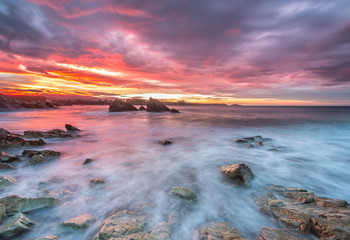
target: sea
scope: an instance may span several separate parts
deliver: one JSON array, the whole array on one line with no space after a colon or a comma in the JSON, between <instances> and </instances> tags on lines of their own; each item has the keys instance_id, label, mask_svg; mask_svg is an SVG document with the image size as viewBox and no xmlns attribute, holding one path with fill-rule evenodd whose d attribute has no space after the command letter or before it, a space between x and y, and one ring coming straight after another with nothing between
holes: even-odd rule
<instances>
[{"instance_id":1,"label":"sea","mask_svg":"<svg viewBox=\"0 0 350 240\"><path fill-rule=\"evenodd\" d=\"M276 223L258 211L253 196L270 184L304 188L320 196L346 200L350 203L350 107L262 107L240 106L191 105L175 107L182 113L151 113L143 111L133 112L109 113L108 106L65 106L58 109L16 111L0 113L0 126L11 132L21 134L26 130L37 130L64 129L65 124L71 124L82 130L78 137L66 139L45 139L47 144L39 149L47 149L62 152L61 157L43 164L33 166L23 162L18 164L15 171L1 171L1 175L10 174L18 180L18 184L0 192L0 197L15 194L25 197L38 197L41 193L39 184L53 178L60 181L51 184L52 195L66 191L67 197L56 206L28 213L29 217L36 223L33 229L15 239L33 239L47 235L58 235L60 239L92 239L100 228L104 220L113 209L123 209L148 204L153 205L150 213L156 222L167 221L171 206L167 193L174 187L187 187L197 195L197 207L186 215L180 227L172 238L176 240L191 239L196 227L211 222L227 222L241 232L243 236L249 239L255 239L262 227L277 227ZM249 188L236 187L219 171L220 167L240 163L250 166L255 176ZM78 232L68 231L59 226L59 223L72 217L88 213L94 215L97 221L85 231ZM259 135L268 139L263 146L248 148L243 144L236 143L237 139ZM91 187L89 181L93 178L101 178L105 180L103 187ZM20 155L24 148L5 150L13 155ZM93 162L87 165L82 164L86 158L92 158ZM166 139L173 143L165 146L159 143Z\"/></svg>"}]
</instances>

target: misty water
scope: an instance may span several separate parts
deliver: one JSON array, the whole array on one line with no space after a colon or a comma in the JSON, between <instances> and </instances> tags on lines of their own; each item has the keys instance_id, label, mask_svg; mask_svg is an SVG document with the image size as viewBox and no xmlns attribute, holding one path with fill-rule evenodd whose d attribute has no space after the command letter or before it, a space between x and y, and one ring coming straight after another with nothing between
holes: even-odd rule
<instances>
[{"instance_id":1,"label":"misty water","mask_svg":"<svg viewBox=\"0 0 350 240\"><path fill-rule=\"evenodd\" d=\"M64 129L64 124L69 123L83 130L78 138L66 139L44 139L48 144L38 149L48 149L62 152L61 158L40 165L28 166L24 163L18 166L16 171L0 173L13 175L18 180L18 184L1 192L1 197L11 194L35 198L39 193L38 184L54 177L65 180L52 185L51 191L58 193L66 189L73 192L56 206L27 214L36 224L34 228L16 239L30 239L56 233L60 239L91 239L99 229L103 221L111 210L148 203L153 204L154 209L151 213L157 221L167 221L170 205L167 194L173 186L188 187L196 193L198 200L198 207L186 217L174 239L190 239L196 226L209 222L227 222L238 229L245 238L254 239L262 227L275 227L274 223L258 211L252 196L268 183L305 188L318 195L350 201L350 108L343 107L235 107L213 106L188 106L178 107L181 114L136 112L118 113L107 113L107 106L71 106L53 110L20 111L0 113L0 126L14 133L22 133L26 130L47 130L55 128ZM243 163L250 166L255 175L251 188L237 188L225 179L219 171L220 166ZM58 223L80 214L92 213L97 219L95 224L82 233L69 232L59 227ZM236 139L258 135L272 139L263 146L250 149L236 143ZM90 188L89 180L96 177L104 179L107 183L101 188ZM174 143L165 147L158 143L164 139L169 139ZM87 157L96 160L88 165L81 165ZM7 150L14 155L20 154L23 149ZM271 151L273 147L278 147L278 151Z\"/></svg>"}]
</instances>

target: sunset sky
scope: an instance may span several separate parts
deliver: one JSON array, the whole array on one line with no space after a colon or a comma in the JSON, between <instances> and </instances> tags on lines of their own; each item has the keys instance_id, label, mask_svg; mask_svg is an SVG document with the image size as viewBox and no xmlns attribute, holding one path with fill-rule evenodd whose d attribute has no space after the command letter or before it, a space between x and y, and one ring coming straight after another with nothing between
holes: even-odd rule
<instances>
[{"instance_id":1,"label":"sunset sky","mask_svg":"<svg viewBox=\"0 0 350 240\"><path fill-rule=\"evenodd\" d=\"M6 94L31 94L108 97L154 97L162 99L183 99L194 102L214 102L223 103L283 105L350 105L350 0L319 1L244 0L228 1L207 0L187 1L164 0L160 1L82 0L0 0L0 92Z\"/></svg>"}]
</instances>

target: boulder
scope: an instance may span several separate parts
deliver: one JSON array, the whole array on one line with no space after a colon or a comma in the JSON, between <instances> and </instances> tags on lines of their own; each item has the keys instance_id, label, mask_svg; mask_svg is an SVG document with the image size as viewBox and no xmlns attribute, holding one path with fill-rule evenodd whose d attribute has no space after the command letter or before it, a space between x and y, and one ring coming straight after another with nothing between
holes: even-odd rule
<instances>
[{"instance_id":1,"label":"boulder","mask_svg":"<svg viewBox=\"0 0 350 240\"><path fill-rule=\"evenodd\" d=\"M0 236L6 239L14 236L26 231L30 230L36 224L32 221L22 213L17 213L9 218L4 222L0 225Z\"/></svg>"},{"instance_id":2,"label":"boulder","mask_svg":"<svg viewBox=\"0 0 350 240\"><path fill-rule=\"evenodd\" d=\"M0 170L15 170L15 169L12 165L5 163L0 163Z\"/></svg>"},{"instance_id":3,"label":"boulder","mask_svg":"<svg viewBox=\"0 0 350 240\"><path fill-rule=\"evenodd\" d=\"M70 124L65 124L65 127L67 131L74 131L72 132L77 131L81 131L81 130L75 127Z\"/></svg>"},{"instance_id":4,"label":"boulder","mask_svg":"<svg viewBox=\"0 0 350 240\"><path fill-rule=\"evenodd\" d=\"M109 107L109 112L116 112L133 111L137 111L137 108L135 107L131 104L123 101L123 100L116 98Z\"/></svg>"},{"instance_id":5,"label":"boulder","mask_svg":"<svg viewBox=\"0 0 350 240\"><path fill-rule=\"evenodd\" d=\"M17 184L17 180L14 177L10 175L3 175L1 176L0 177L0 189L3 189L10 186Z\"/></svg>"},{"instance_id":6,"label":"boulder","mask_svg":"<svg viewBox=\"0 0 350 240\"><path fill-rule=\"evenodd\" d=\"M32 156L29 161L29 163L34 165L37 164L41 163L45 161L45 157L44 159L43 155L39 154L35 154L37 155Z\"/></svg>"},{"instance_id":7,"label":"boulder","mask_svg":"<svg viewBox=\"0 0 350 240\"><path fill-rule=\"evenodd\" d=\"M231 240L244 240L244 239L240 233L236 228L232 227L227 223L211 223L207 225L200 227L196 230L192 239L193 240L212 240L216 239Z\"/></svg>"},{"instance_id":8,"label":"boulder","mask_svg":"<svg viewBox=\"0 0 350 240\"><path fill-rule=\"evenodd\" d=\"M7 163L16 161L20 161L18 157L15 157L5 152L0 152L0 160L3 162L7 162Z\"/></svg>"},{"instance_id":9,"label":"boulder","mask_svg":"<svg viewBox=\"0 0 350 240\"><path fill-rule=\"evenodd\" d=\"M69 219L61 223L60 226L65 227L71 228L79 230L84 230L94 223L96 220L96 219L93 215L89 214L85 214L77 216L76 216Z\"/></svg>"},{"instance_id":10,"label":"boulder","mask_svg":"<svg viewBox=\"0 0 350 240\"><path fill-rule=\"evenodd\" d=\"M56 205L58 202L58 200L54 198L45 197L31 198L23 198L17 195L11 195L0 199L0 205L4 205L6 209L6 213L9 214L13 214L19 212L23 212L23 213L47 207Z\"/></svg>"},{"instance_id":11,"label":"boulder","mask_svg":"<svg viewBox=\"0 0 350 240\"><path fill-rule=\"evenodd\" d=\"M46 236L45 236L35 239L36 240L56 240L59 238L55 235L48 235Z\"/></svg>"},{"instance_id":12,"label":"boulder","mask_svg":"<svg viewBox=\"0 0 350 240\"><path fill-rule=\"evenodd\" d=\"M235 165L225 166L220 168L220 171L231 179L235 184L249 187L251 181L254 177L253 173L249 166L248 166L244 164L233 164Z\"/></svg>"},{"instance_id":13,"label":"boulder","mask_svg":"<svg viewBox=\"0 0 350 240\"><path fill-rule=\"evenodd\" d=\"M72 135L63 130L59 129L51 129L53 130L45 131L24 131L24 135L23 133L24 138L34 139L37 138L65 138L72 137Z\"/></svg>"},{"instance_id":14,"label":"boulder","mask_svg":"<svg viewBox=\"0 0 350 240\"><path fill-rule=\"evenodd\" d=\"M140 106L139 109L141 111L145 111L147 109L143 106Z\"/></svg>"},{"instance_id":15,"label":"boulder","mask_svg":"<svg viewBox=\"0 0 350 240\"><path fill-rule=\"evenodd\" d=\"M150 98L147 104L147 108L146 111L151 112L162 112L166 111L170 112L170 110L166 105L162 103L158 100L156 99Z\"/></svg>"},{"instance_id":16,"label":"boulder","mask_svg":"<svg viewBox=\"0 0 350 240\"><path fill-rule=\"evenodd\" d=\"M11 133L6 130L2 128L0 128L0 148L9 148L13 147L30 146L42 146L46 144L42 139L36 140L26 140L20 135ZM4 154L1 154L2 157L0 158L9 158L9 156L4 156Z\"/></svg>"},{"instance_id":17,"label":"boulder","mask_svg":"<svg viewBox=\"0 0 350 240\"><path fill-rule=\"evenodd\" d=\"M180 111L176 109L171 109L170 112L173 113L180 113Z\"/></svg>"},{"instance_id":18,"label":"boulder","mask_svg":"<svg viewBox=\"0 0 350 240\"><path fill-rule=\"evenodd\" d=\"M173 202L177 202L178 200L183 201L183 200L190 201L195 201L196 199L196 195L189 189L185 187L174 187L169 191L168 195Z\"/></svg>"}]
</instances>

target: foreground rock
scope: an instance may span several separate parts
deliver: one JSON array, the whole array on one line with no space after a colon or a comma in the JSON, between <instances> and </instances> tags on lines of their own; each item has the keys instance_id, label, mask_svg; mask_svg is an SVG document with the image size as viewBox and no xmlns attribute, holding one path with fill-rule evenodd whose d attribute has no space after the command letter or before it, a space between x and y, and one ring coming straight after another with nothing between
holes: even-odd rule
<instances>
[{"instance_id":1,"label":"foreground rock","mask_svg":"<svg viewBox=\"0 0 350 240\"><path fill-rule=\"evenodd\" d=\"M37 138L67 138L72 137L72 135L63 130L59 129L51 129L53 130L45 131L24 131L24 135L23 133L24 138L34 139Z\"/></svg>"},{"instance_id":2,"label":"foreground rock","mask_svg":"<svg viewBox=\"0 0 350 240\"><path fill-rule=\"evenodd\" d=\"M170 112L170 109L164 104L160 102L160 101L156 99L150 98L148 104L147 102L147 107L146 111L151 112L162 112L166 111Z\"/></svg>"},{"instance_id":3,"label":"foreground rock","mask_svg":"<svg viewBox=\"0 0 350 240\"><path fill-rule=\"evenodd\" d=\"M34 222L33 222L27 217L23 214L21 213L17 213L11 217L6 220L5 222L0 225L0 236L6 239L14 236L26 231L30 230L34 226Z\"/></svg>"},{"instance_id":4,"label":"foreground rock","mask_svg":"<svg viewBox=\"0 0 350 240\"><path fill-rule=\"evenodd\" d=\"M11 133L6 130L2 128L0 128L0 148L20 147L23 146L42 146L46 144L42 139L36 140L26 140L20 135ZM2 154L1 155L1 159L5 158L7 157Z\"/></svg>"},{"instance_id":5,"label":"foreground rock","mask_svg":"<svg viewBox=\"0 0 350 240\"><path fill-rule=\"evenodd\" d=\"M15 157L5 152L0 152L0 161L9 163L10 162L20 161L21 160L17 157Z\"/></svg>"},{"instance_id":6,"label":"foreground rock","mask_svg":"<svg viewBox=\"0 0 350 240\"><path fill-rule=\"evenodd\" d=\"M15 170L15 168L9 164L5 163L0 163L0 170Z\"/></svg>"},{"instance_id":7,"label":"foreground rock","mask_svg":"<svg viewBox=\"0 0 350 240\"><path fill-rule=\"evenodd\" d=\"M131 104L123 101L123 100L116 98L113 102L109 107L109 112L116 112L133 111L138 111L136 107L135 107Z\"/></svg>"},{"instance_id":8,"label":"foreground rock","mask_svg":"<svg viewBox=\"0 0 350 240\"><path fill-rule=\"evenodd\" d=\"M256 196L256 200L259 210L263 213L269 215L284 226L285 229L299 232L303 234L311 233L322 239L350 239L350 209L348 203L343 200L334 199L316 196L314 193L308 192L304 189L294 188L286 188L282 186L271 185L268 189L274 192L266 192Z\"/></svg>"},{"instance_id":9,"label":"foreground rock","mask_svg":"<svg viewBox=\"0 0 350 240\"><path fill-rule=\"evenodd\" d=\"M195 233L192 239L193 240L220 240L218 239L227 240L244 240L240 233L236 228L232 227L227 223L211 223L206 226L201 227L195 231Z\"/></svg>"},{"instance_id":10,"label":"foreground rock","mask_svg":"<svg viewBox=\"0 0 350 240\"><path fill-rule=\"evenodd\" d=\"M141 111L145 111L147 109L143 106L140 106L139 109Z\"/></svg>"},{"instance_id":11,"label":"foreground rock","mask_svg":"<svg viewBox=\"0 0 350 240\"><path fill-rule=\"evenodd\" d=\"M73 132L77 131L81 131L81 130L75 127L70 124L65 124L65 127L67 131L72 131Z\"/></svg>"},{"instance_id":12,"label":"foreground rock","mask_svg":"<svg viewBox=\"0 0 350 240\"><path fill-rule=\"evenodd\" d=\"M34 98L29 100L28 97L26 102L26 100L22 100L12 96L7 96L0 94L0 111L16 110L21 109L51 109L58 108L45 99Z\"/></svg>"},{"instance_id":13,"label":"foreground rock","mask_svg":"<svg viewBox=\"0 0 350 240\"><path fill-rule=\"evenodd\" d=\"M24 150L21 155L22 157L29 158L29 164L35 165L36 164L42 163L46 161L54 159L60 156L61 154L62 153L51 150L44 150L40 151L36 150Z\"/></svg>"},{"instance_id":14,"label":"foreground rock","mask_svg":"<svg viewBox=\"0 0 350 240\"><path fill-rule=\"evenodd\" d=\"M89 214L83 214L69 219L65 221L60 224L62 227L66 227L75 229L80 230L84 230L94 223L96 220L96 219L93 215Z\"/></svg>"},{"instance_id":15,"label":"foreground rock","mask_svg":"<svg viewBox=\"0 0 350 240\"><path fill-rule=\"evenodd\" d=\"M103 240L112 239L129 240L133 239L138 240L171 240L170 236L169 227L166 223L159 223L152 227L153 219L138 211L134 210L114 210L110 215L104 222L100 230L93 239L96 240Z\"/></svg>"},{"instance_id":16,"label":"foreground rock","mask_svg":"<svg viewBox=\"0 0 350 240\"><path fill-rule=\"evenodd\" d=\"M11 195L0 199L0 205L4 206L6 210L6 214L10 215L19 212L23 212L23 213L47 207L56 205L58 202L58 200L54 198L43 197L33 198L23 198L17 195Z\"/></svg>"},{"instance_id":17,"label":"foreground rock","mask_svg":"<svg viewBox=\"0 0 350 240\"><path fill-rule=\"evenodd\" d=\"M4 176L0 176L0 190L13 185L17 184L17 181L13 176L9 175L2 175Z\"/></svg>"},{"instance_id":18,"label":"foreground rock","mask_svg":"<svg viewBox=\"0 0 350 240\"><path fill-rule=\"evenodd\" d=\"M244 164L234 164L236 165L225 166L220 168L220 171L224 174L228 176L235 184L248 187L250 185L251 181L254 177L253 173L249 166L248 166Z\"/></svg>"}]
</instances>

